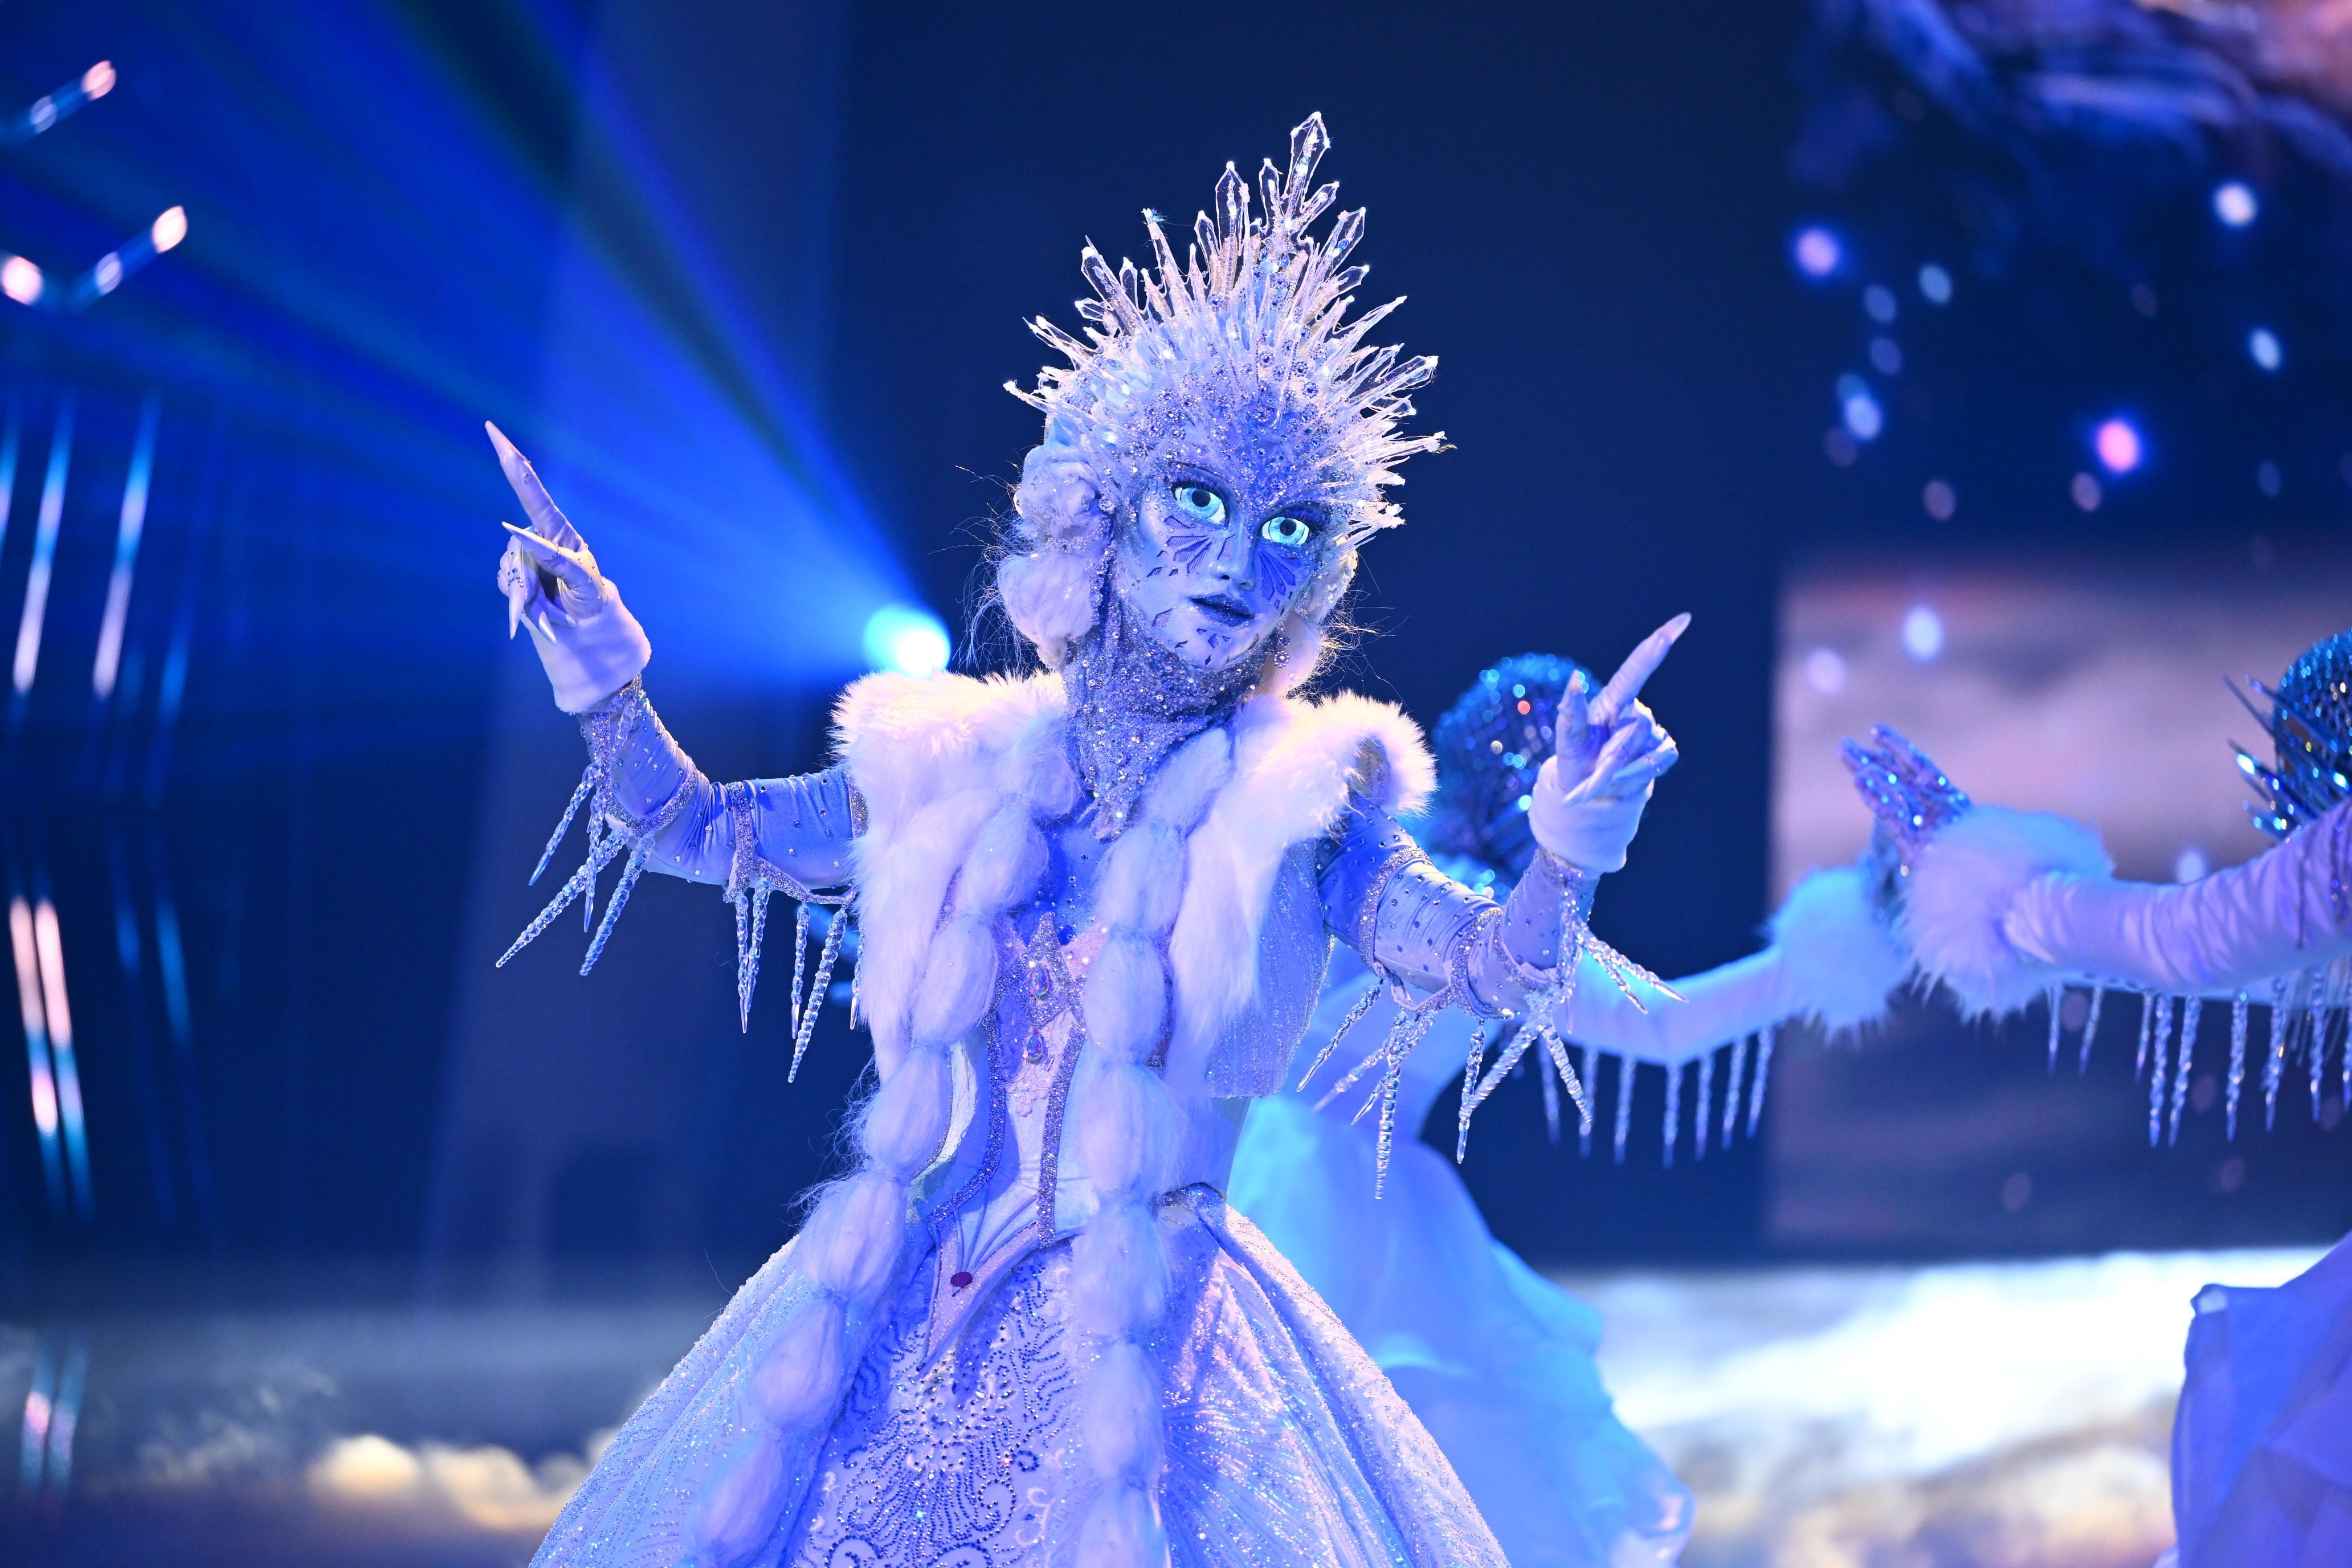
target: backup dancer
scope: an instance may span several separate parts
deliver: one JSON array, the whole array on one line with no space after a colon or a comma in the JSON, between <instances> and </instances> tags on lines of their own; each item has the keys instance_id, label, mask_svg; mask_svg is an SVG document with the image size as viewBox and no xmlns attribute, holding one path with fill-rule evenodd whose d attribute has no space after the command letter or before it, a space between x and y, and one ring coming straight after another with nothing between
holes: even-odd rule
<instances>
[{"instance_id":1,"label":"backup dancer","mask_svg":"<svg viewBox=\"0 0 2352 1568\"><path fill-rule=\"evenodd\" d=\"M877 1086L854 1116L857 1161L620 1432L541 1545L541 1564L1499 1564L1505 1558L1438 1447L1327 1308L1222 1194L1248 1103L1283 1087L1335 939L1431 1004L1400 1019L1375 1079L1391 1128L1403 1061L1444 1005L1528 1023L1563 1066L1554 1019L1589 963L1631 980L1583 923L1592 879L1619 864L1673 744L1633 696L1681 626L1662 627L1606 688L1574 687L1528 813L1539 853L1502 902L1444 877L1394 821L1427 794L1433 768L1417 731L1396 710L1352 695L1300 699L1363 544L1402 518L1388 493L1401 458L1444 444L1401 429L1433 363L1363 344L1386 306L1351 319L1360 211L1311 234L1336 191L1311 179L1328 141L1318 116L1251 187L1229 166L1182 258L1149 213L1151 267L1111 266L1087 247L1084 338L1033 323L1067 362L1020 395L1045 416L994 560L996 594L1041 668L1017 679L867 677L839 702L835 765L793 778L714 784L668 737L645 694L647 639L517 451L496 440L531 527L514 530L499 580L591 751L580 792L590 858L522 939L530 940L620 860L590 963L644 868L722 885L737 917L740 996L749 1007L772 894L845 910L861 933L852 1012L871 1031ZM806 1045L846 921L834 919L805 988L795 963L796 1045Z\"/></svg>"},{"instance_id":2,"label":"backup dancer","mask_svg":"<svg viewBox=\"0 0 2352 1568\"><path fill-rule=\"evenodd\" d=\"M1662 1461L1616 1418L1593 1360L1601 1324L1591 1309L1543 1279L1491 1236L1453 1163L1410 1136L1464 1071L1459 1024L1433 1036L1406 1059L1395 1118L1409 1137L1396 1148L1382 1197L1373 1198L1381 1150L1369 1085L1335 1094L1331 1071L1254 1104L1234 1165L1229 1194L1360 1341L1437 1441L1516 1568L1621 1568L1675 1562L1692 1526L1692 1498ZM1563 1026L1589 1090L1598 1054L1616 1054L1617 1110L1625 1110L1634 1062L1654 1063L1698 1091L1673 1099L1670 1143L1700 1159L1713 1139L1727 1144L1759 1110L1774 1028L1801 1016L1835 1033L1875 1019L1906 963L1872 908L1862 872L1845 868L1809 876L1773 919L1771 945L1748 958L1671 983L1673 995L1639 980L1629 996L1592 960ZM1539 850L1525 809L1552 749L1550 720L1579 668L1558 657L1527 654L1487 668L1435 727L1438 787L1420 822L1422 837L1450 876L1501 898L1527 875ZM1379 1040L1399 1007L1380 981L1341 950L1302 1056L1316 1054L1367 993L1378 994L1356 1028ZM1622 1160L1627 1121L1604 1115ZM1548 1106L1559 1110L1556 1071L1544 1074Z\"/></svg>"},{"instance_id":3,"label":"backup dancer","mask_svg":"<svg viewBox=\"0 0 2352 1568\"><path fill-rule=\"evenodd\" d=\"M2177 1135L2200 1039L2208 1010L2227 1015L2226 1113L2233 1137L2250 1073L2259 1071L2266 1121L2274 1116L2292 1066L2307 1083L2313 1114L2334 1094L2352 1107L2352 1052L2342 1027L2352 983L2352 632L2319 642L2292 663L2274 691L2255 685L2274 752L2270 763L2240 752L2241 770L2263 796L2250 813L2276 845L2251 861L2183 885L2120 882L2094 831L2067 818L1975 804L1917 749L1882 725L1869 748L1849 743L1846 759L1880 823L1886 901L1922 977L1943 984L1968 1013L2011 1013L2048 994L2056 1050L2059 987L2094 986L2093 1017L2108 989L2138 991L2150 1140ZM2352 1237L2301 1277L2274 1289L2210 1287L2199 1296L2187 1351L2188 1378L2173 1432L2173 1499L2179 1568L2313 1568L2352 1562ZM2266 1029L2253 1030L2255 1005L2265 1007Z\"/></svg>"}]
</instances>

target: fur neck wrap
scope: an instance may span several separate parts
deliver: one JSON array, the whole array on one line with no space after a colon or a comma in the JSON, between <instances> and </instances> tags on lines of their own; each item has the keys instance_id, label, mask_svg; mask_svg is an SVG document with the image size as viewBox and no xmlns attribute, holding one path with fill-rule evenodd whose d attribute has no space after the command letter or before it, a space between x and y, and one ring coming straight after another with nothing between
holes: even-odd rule
<instances>
[{"instance_id":1,"label":"fur neck wrap","mask_svg":"<svg viewBox=\"0 0 2352 1568\"><path fill-rule=\"evenodd\" d=\"M1081 994L1086 1045L1072 1082L1068 1129L1097 1204L1073 1244L1072 1318L1103 1352L1081 1395L1080 1431L1098 1489L1082 1527L1080 1561L1090 1568L1151 1568L1169 1560L1156 1490L1163 1456L1160 1383L1142 1342L1165 1308L1169 1268L1153 1208L1178 1169L1188 1103L1275 1089L1295 1038L1252 1058L1271 1070L1237 1069L1219 1048L1245 1027L1262 993L1261 939L1280 868L1291 850L1334 830L1353 791L1391 812L1417 806L1434 781L1420 731L1393 707L1346 693L1316 704L1269 692L1172 752L1101 866L1094 914L1108 934ZM846 690L836 711L838 748L867 810L856 857L860 1008L873 1037L879 1087L858 1118L862 1166L826 1194L795 1243L796 1261L816 1287L813 1303L780 1333L746 1399L747 1438L714 1468L696 1517L700 1559L727 1567L751 1561L781 1521L786 1452L831 1421L870 1323L915 1250L909 1190L948 1141L955 1098L951 1052L983 1025L995 994L998 921L1034 897L1048 859L1045 833L1082 805L1057 676L1021 679L872 675Z\"/></svg>"}]
</instances>

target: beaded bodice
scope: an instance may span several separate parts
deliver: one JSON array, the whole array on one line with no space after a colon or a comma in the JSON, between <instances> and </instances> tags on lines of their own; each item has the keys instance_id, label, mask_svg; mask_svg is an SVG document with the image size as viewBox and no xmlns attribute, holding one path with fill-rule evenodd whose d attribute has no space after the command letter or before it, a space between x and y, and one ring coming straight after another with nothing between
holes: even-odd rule
<instances>
[{"instance_id":1,"label":"beaded bodice","mask_svg":"<svg viewBox=\"0 0 2352 1568\"><path fill-rule=\"evenodd\" d=\"M1069 698L1070 742L1088 796L1095 803L1094 832L1107 840L1123 829L1167 757L1179 746L1213 725L1228 721L1259 679L1260 662L1246 659L1223 671L1206 672L1191 666L1143 629L1133 626L1118 595L1106 593L1106 607L1096 630L1072 648L1060 671Z\"/></svg>"}]
</instances>

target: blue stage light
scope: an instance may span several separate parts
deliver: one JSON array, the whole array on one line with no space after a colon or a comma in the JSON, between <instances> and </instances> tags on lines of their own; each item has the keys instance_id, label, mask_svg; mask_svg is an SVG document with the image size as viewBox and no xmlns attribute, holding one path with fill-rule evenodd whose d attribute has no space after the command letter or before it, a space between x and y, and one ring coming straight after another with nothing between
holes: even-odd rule
<instances>
[{"instance_id":1,"label":"blue stage light","mask_svg":"<svg viewBox=\"0 0 2352 1568\"><path fill-rule=\"evenodd\" d=\"M1810 226L1800 232L1793 242L1792 256L1796 265L1806 276L1817 279L1826 278L1836 270L1842 259L1842 246L1832 232L1819 226Z\"/></svg>"},{"instance_id":2,"label":"blue stage light","mask_svg":"<svg viewBox=\"0 0 2352 1568\"><path fill-rule=\"evenodd\" d=\"M876 668L925 678L944 669L951 651L948 630L939 617L921 607L896 602L875 610L866 623L863 642L867 662Z\"/></svg>"},{"instance_id":3,"label":"blue stage light","mask_svg":"<svg viewBox=\"0 0 2352 1568\"><path fill-rule=\"evenodd\" d=\"M1836 390L1843 426L1854 439L1864 442L1874 440L1883 430L1885 421L1884 409L1864 381L1859 376L1849 374L1839 378Z\"/></svg>"},{"instance_id":4,"label":"blue stage light","mask_svg":"<svg viewBox=\"0 0 2352 1568\"><path fill-rule=\"evenodd\" d=\"M2128 420L2117 416L2104 421L2095 432L2094 446L2100 461L2111 473L2121 475L2135 470L2144 461L2145 452L2142 436Z\"/></svg>"},{"instance_id":5,"label":"blue stage light","mask_svg":"<svg viewBox=\"0 0 2352 1568\"><path fill-rule=\"evenodd\" d=\"M2259 214L2259 201L2251 188L2242 182L2230 180L2214 189L2211 200L2215 214L2222 223L2231 227L2243 227L2251 224Z\"/></svg>"},{"instance_id":6,"label":"blue stage light","mask_svg":"<svg viewBox=\"0 0 2352 1568\"><path fill-rule=\"evenodd\" d=\"M21 305L32 306L41 300L45 289L45 280L41 270L36 264L22 257L11 254L0 254L0 293Z\"/></svg>"}]
</instances>

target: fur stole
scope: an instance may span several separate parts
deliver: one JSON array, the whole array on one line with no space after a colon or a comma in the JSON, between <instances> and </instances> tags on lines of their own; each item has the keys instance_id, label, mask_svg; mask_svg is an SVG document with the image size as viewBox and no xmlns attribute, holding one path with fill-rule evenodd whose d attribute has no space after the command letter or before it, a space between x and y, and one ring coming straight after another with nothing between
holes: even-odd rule
<instances>
[{"instance_id":1,"label":"fur stole","mask_svg":"<svg viewBox=\"0 0 2352 1568\"><path fill-rule=\"evenodd\" d=\"M1196 735L1167 758L1129 827L1107 848L1093 910L1107 935L1080 994L1086 1041L1072 1084L1069 1123L1097 1205L1072 1243L1071 1316L1101 1352L1078 1409L1086 1458L1099 1485L1081 1527L1077 1557L1084 1568L1163 1568L1171 1560L1158 1499L1166 1443L1159 1373L1145 1345L1168 1300L1169 1264L1153 1209L1174 1171L1181 1129L1177 1097L1204 1094L1209 1049L1258 993L1260 940L1276 876L1288 851L1336 826L1352 789L1383 809L1411 810L1433 787L1435 769L1418 731L1395 708L1349 695L1314 704L1270 692L1246 701L1231 724ZM1046 837L1080 805L1060 679L1051 674L1022 679L875 675L852 685L837 708L837 747L867 812L856 851L859 996L874 1039L878 1088L856 1116L860 1168L826 1193L793 1246L793 1265L813 1281L812 1300L782 1329L744 1393L741 1436L700 1485L690 1531L698 1562L733 1568L753 1562L780 1524L787 1497L783 1455L832 1420L871 1324L911 1254L909 1191L948 1135L953 1106L952 1047L983 1022L994 997L997 921L1032 897L1049 862ZM1151 1065L1162 1037L1171 1042L1163 1068Z\"/></svg>"}]
</instances>

